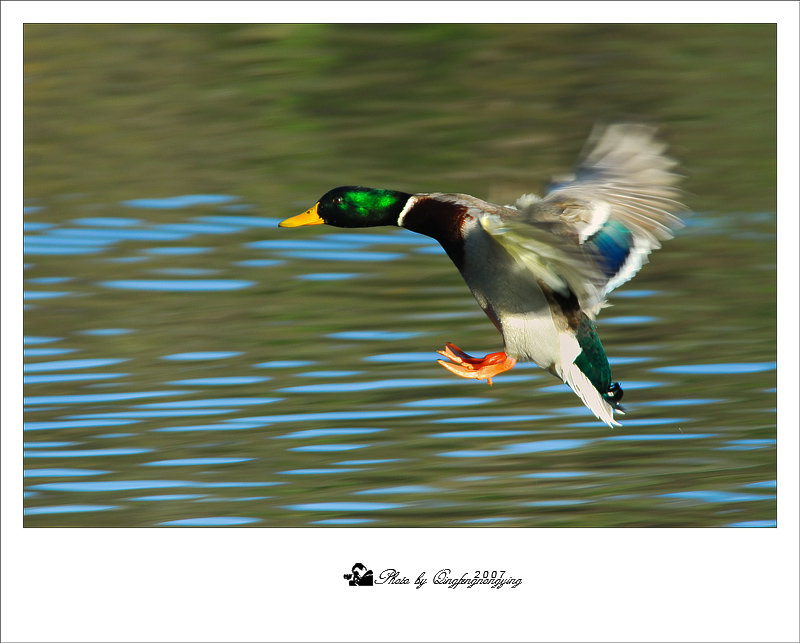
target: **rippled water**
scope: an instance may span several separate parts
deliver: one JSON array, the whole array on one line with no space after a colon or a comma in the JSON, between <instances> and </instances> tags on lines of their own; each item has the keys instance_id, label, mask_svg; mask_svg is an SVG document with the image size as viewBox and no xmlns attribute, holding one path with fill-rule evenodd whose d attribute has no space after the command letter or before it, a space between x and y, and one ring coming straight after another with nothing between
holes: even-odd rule
<instances>
[{"instance_id":1,"label":"rippled water","mask_svg":"<svg viewBox=\"0 0 800 643\"><path fill-rule=\"evenodd\" d=\"M530 363L497 378L493 386L452 376L435 362L447 341L477 355L501 349L499 336L435 241L399 229L276 228L279 221L306 208L333 185L357 182L420 191L448 189L503 202L542 184L531 177L567 169L596 114L565 99L598 83L579 58L555 57L537 89L551 107L530 107L545 120L522 123L513 99L501 96L479 109L454 85L440 95L433 87L424 108L402 102L428 68L403 58L395 76L359 56L373 50L368 32L341 25L313 42L339 52L353 67L354 87L378 83L382 90L362 104L326 85L327 71L289 56L295 41L266 26L267 56L245 28L217 51L221 68L187 72L193 80L181 85L184 71L163 67L176 84L161 99L151 66L103 40L102 29L70 51L44 27L32 41L28 152L40 160L29 165L24 213L24 512L26 526L775 526L776 484L776 215L770 169L755 174L752 158L726 153L716 116L727 119L701 93L685 107L674 97L700 91L694 76L703 54L672 42L659 52L665 74L675 77L668 98L661 78L645 88L626 85L606 105L641 107L643 91L656 103L649 106L686 134L680 149L695 172L691 189L697 212L599 317L599 331L629 412L611 430L592 416L567 387ZM526 47L563 46L564 33L541 32L545 41L512 30L497 40L492 27L480 28L487 59L471 68L495 96L521 68L507 63L532 54ZM191 73L229 87L242 101L225 102L227 94L208 94L213 107L178 120L164 105L186 105L186 88L206 86ZM147 145L127 135L142 125L124 88L129 81L150 104ZM51 95L37 80L66 65L80 92ZM83 96L97 112L80 136L67 126L51 130L62 108L81 121ZM735 131L763 142L770 110L736 121L747 126ZM457 37L440 64L461 70L456 62L469 55ZM206 42L176 28L167 32L187 49ZM413 30L386 33L388 51L415 36ZM253 60L271 60L285 74L259 76ZM248 131L265 131L270 143L252 154ZM96 47L118 64L120 79L100 65ZM440 120L427 121L417 109L446 109ZM608 71L627 77L625 59L609 63ZM124 31L116 35L133 40L157 27ZM106 127L101 114L113 114L119 130ZM274 102L249 104L251 96L274 96ZM90 149L52 142L88 140ZM727 54L719 69L738 69ZM582 33L572 34L572 46L581 49ZM335 29L352 30L344 45ZM768 167L770 151L754 152Z\"/></svg>"},{"instance_id":2,"label":"rippled water","mask_svg":"<svg viewBox=\"0 0 800 643\"><path fill-rule=\"evenodd\" d=\"M379 525L386 526L525 525L775 525L775 361L761 351L737 358L736 350L697 351L718 332L686 323L705 305L700 286L685 276L680 262L710 234L691 227L656 258L646 289L626 289L598 324L616 375L625 387L629 412L615 431L596 421L567 387L532 365L523 364L491 386L451 376L437 365L435 351L451 338L475 351L497 349L500 341L441 250L427 238L390 228L362 233L320 229L290 233L276 228L277 218L230 213L230 198L193 196L155 202L147 200L103 206L121 216L65 218L63 224L46 226L26 212L26 312L25 361L25 516L28 525ZM733 221L717 220L716 239L721 242L745 225L766 229L761 216L742 216ZM745 334L745 322L728 319L728 333ZM168 217L151 213L172 203ZM196 209L201 202L214 204L210 212Z\"/></svg>"}]
</instances>

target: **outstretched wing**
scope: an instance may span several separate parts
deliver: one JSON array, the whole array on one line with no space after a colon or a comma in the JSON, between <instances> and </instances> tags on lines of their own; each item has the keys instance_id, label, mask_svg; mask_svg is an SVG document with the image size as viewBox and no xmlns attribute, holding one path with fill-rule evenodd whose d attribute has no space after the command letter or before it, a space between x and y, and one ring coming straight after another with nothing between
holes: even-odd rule
<instances>
[{"instance_id":1,"label":"outstretched wing","mask_svg":"<svg viewBox=\"0 0 800 643\"><path fill-rule=\"evenodd\" d=\"M632 278L647 260L648 255L683 225L675 213L686 209L677 199L681 193L675 186L679 177L672 171L676 163L663 154L667 146L656 139L654 127L636 124L615 124L596 131L587 144L587 152L569 177L563 177L541 200L526 194L517 202L518 216L506 217L487 215L481 218L481 225L519 261L557 291L566 295L568 290L575 293L585 311L592 317L605 303L605 296L613 289Z\"/></svg>"}]
</instances>

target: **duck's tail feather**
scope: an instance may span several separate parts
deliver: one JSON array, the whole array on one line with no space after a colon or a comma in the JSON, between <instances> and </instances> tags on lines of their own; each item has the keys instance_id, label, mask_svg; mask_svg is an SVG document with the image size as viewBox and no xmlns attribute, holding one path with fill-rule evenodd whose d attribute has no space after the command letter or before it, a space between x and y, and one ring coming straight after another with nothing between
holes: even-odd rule
<instances>
[{"instance_id":1,"label":"duck's tail feather","mask_svg":"<svg viewBox=\"0 0 800 643\"><path fill-rule=\"evenodd\" d=\"M563 379L581 399L587 408L588 408L595 414L597 418L604 422L610 427L622 425L614 419L614 414L615 408L604 399L584 373L580 369L573 361L565 370ZM616 410L622 412L621 408Z\"/></svg>"}]
</instances>

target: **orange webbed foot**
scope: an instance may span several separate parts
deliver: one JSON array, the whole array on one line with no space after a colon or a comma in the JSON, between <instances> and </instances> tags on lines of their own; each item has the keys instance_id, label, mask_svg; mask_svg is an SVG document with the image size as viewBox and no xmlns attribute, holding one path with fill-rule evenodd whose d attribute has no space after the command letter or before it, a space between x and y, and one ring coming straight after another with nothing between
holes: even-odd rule
<instances>
[{"instance_id":1,"label":"orange webbed foot","mask_svg":"<svg viewBox=\"0 0 800 643\"><path fill-rule=\"evenodd\" d=\"M437 362L453 373L461 377L481 380L486 379L489 385L492 385L492 377L507 371L514 367L517 360L509 357L503 352L489 354L482 358L473 357L448 342L444 351L437 352L451 361L439 360Z\"/></svg>"}]
</instances>

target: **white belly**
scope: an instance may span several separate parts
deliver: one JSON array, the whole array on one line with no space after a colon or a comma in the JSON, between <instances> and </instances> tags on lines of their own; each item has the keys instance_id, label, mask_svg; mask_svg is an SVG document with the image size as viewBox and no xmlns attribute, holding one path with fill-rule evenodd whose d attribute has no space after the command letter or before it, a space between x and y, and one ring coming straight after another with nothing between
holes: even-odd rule
<instances>
[{"instance_id":1,"label":"white belly","mask_svg":"<svg viewBox=\"0 0 800 643\"><path fill-rule=\"evenodd\" d=\"M544 369L550 369L560 361L560 338L555 326L549 314L547 316L526 314L512 314L501 316L500 318L506 353L510 356L521 361L532 361Z\"/></svg>"}]
</instances>

